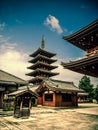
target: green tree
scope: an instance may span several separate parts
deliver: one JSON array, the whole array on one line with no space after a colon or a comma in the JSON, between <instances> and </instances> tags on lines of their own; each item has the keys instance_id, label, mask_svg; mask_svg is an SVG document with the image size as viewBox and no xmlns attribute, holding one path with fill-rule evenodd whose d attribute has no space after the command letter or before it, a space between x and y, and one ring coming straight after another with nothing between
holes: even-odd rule
<instances>
[{"instance_id":1,"label":"green tree","mask_svg":"<svg viewBox=\"0 0 98 130\"><path fill-rule=\"evenodd\" d=\"M97 86L94 90L94 100L95 98L98 104L98 84Z\"/></svg>"},{"instance_id":2,"label":"green tree","mask_svg":"<svg viewBox=\"0 0 98 130\"><path fill-rule=\"evenodd\" d=\"M83 76L79 82L79 88L83 90L87 93L88 93L88 97L89 101L93 101L92 100L94 96L94 90L93 92L94 88L93 90L93 84L91 84L90 78L85 75L86 76Z\"/></svg>"}]
</instances>

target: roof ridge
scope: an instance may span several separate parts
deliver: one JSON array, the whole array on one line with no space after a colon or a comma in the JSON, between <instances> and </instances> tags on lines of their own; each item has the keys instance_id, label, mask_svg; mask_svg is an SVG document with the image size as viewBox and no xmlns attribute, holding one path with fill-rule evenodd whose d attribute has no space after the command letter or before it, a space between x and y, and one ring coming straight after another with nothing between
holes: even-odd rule
<instances>
[{"instance_id":1,"label":"roof ridge","mask_svg":"<svg viewBox=\"0 0 98 130\"><path fill-rule=\"evenodd\" d=\"M79 34L84 31L88 29L90 28L88 27L91 27L95 25L97 22L98 24L98 19L96 19L96 20L92 22L87 25L86 25L77 31L76 31L70 35L66 36L63 36L63 39L67 40L66 39L74 37L78 34Z\"/></svg>"},{"instance_id":2,"label":"roof ridge","mask_svg":"<svg viewBox=\"0 0 98 130\"><path fill-rule=\"evenodd\" d=\"M0 71L9 75L21 80L27 82L27 81L14 75L7 72L0 69Z\"/></svg>"},{"instance_id":3,"label":"roof ridge","mask_svg":"<svg viewBox=\"0 0 98 130\"><path fill-rule=\"evenodd\" d=\"M46 53L51 55L51 57L55 56L57 54L43 49L39 47L37 50L36 50L31 54L28 56L35 57L34 55L36 55L39 51L46 52Z\"/></svg>"},{"instance_id":4,"label":"roof ridge","mask_svg":"<svg viewBox=\"0 0 98 130\"><path fill-rule=\"evenodd\" d=\"M52 81L63 82L61 83L66 83L75 84L73 82L60 80L56 79L53 79L51 78Z\"/></svg>"}]
</instances>

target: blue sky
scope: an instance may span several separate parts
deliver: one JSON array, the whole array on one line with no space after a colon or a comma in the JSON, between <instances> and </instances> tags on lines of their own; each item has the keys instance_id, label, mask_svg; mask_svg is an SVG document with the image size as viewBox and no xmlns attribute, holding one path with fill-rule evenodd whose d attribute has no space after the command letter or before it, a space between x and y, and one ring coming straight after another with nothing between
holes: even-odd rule
<instances>
[{"instance_id":1,"label":"blue sky","mask_svg":"<svg viewBox=\"0 0 98 130\"><path fill-rule=\"evenodd\" d=\"M29 59L28 55L32 53L34 51L41 46L41 42L42 36L43 34L45 37L45 47L48 51L57 53L56 57L58 60L57 64L60 66L57 71L61 74L56 78L62 79L60 80L67 80L72 81L76 83L79 81L82 75L77 74L68 70L64 70L60 65L61 60L62 61L67 61L77 59L84 56L85 52L74 46L63 40L62 37L65 36L69 35L77 31L83 27L89 24L98 18L98 4L97 0L0 0L0 54L0 59L1 64L0 68L16 75L25 79L29 78L24 75L29 71L25 68L28 66L28 62L27 62ZM93 81L97 81L97 79L93 77Z\"/></svg>"}]
</instances>

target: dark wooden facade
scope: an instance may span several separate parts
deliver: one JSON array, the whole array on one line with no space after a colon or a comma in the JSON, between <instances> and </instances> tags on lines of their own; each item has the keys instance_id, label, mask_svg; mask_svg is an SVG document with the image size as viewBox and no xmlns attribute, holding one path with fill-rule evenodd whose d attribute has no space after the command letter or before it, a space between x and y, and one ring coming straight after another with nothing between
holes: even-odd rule
<instances>
[{"instance_id":1,"label":"dark wooden facade","mask_svg":"<svg viewBox=\"0 0 98 130\"><path fill-rule=\"evenodd\" d=\"M0 70L0 108L3 108L3 103L5 99L6 101L7 95L8 93L16 91L19 87L26 85L28 83L26 81L20 78L13 75L2 70Z\"/></svg>"},{"instance_id":2,"label":"dark wooden facade","mask_svg":"<svg viewBox=\"0 0 98 130\"><path fill-rule=\"evenodd\" d=\"M51 58L57 54L53 53L52 53L45 50L45 49L44 36L42 39L42 44L41 48L38 48L34 53L30 55L30 57L34 58L29 61L33 65L27 68L32 70L33 71L25 75L27 75L33 77L30 81L29 79L29 82L35 84L40 84L42 82L43 78L49 78L49 77L57 75L59 73L55 73L51 71L56 68L58 67L56 66L50 65L56 61L56 59Z\"/></svg>"},{"instance_id":3,"label":"dark wooden facade","mask_svg":"<svg viewBox=\"0 0 98 130\"><path fill-rule=\"evenodd\" d=\"M82 29L79 31L69 36L67 36L63 37L63 39L74 45L83 50L87 52L85 58L79 59L81 60L71 61L67 63L65 62L61 62L61 64L63 67L71 70L77 72L84 74L86 74L90 76L98 77L98 20L95 21Z\"/></svg>"},{"instance_id":4,"label":"dark wooden facade","mask_svg":"<svg viewBox=\"0 0 98 130\"><path fill-rule=\"evenodd\" d=\"M38 104L41 105L46 106L59 107L74 106L78 106L77 95L77 93L73 94L74 93L68 94L69 93L65 94L64 93L56 94L58 93L47 91L49 92L43 93L43 96L42 97L38 97ZM66 98L66 96L70 96L71 98L71 99L63 101L62 98L63 94ZM47 96L51 97L52 95L52 97L51 101L49 101L45 100Z\"/></svg>"},{"instance_id":5,"label":"dark wooden facade","mask_svg":"<svg viewBox=\"0 0 98 130\"><path fill-rule=\"evenodd\" d=\"M36 90L39 95L38 100L38 104L40 105L47 106L58 107L73 106L78 106L78 100L77 93L79 92L83 92L83 91L74 86L75 85L71 82L66 82L57 80L49 79L45 79L38 88L37 90Z\"/></svg>"}]
</instances>

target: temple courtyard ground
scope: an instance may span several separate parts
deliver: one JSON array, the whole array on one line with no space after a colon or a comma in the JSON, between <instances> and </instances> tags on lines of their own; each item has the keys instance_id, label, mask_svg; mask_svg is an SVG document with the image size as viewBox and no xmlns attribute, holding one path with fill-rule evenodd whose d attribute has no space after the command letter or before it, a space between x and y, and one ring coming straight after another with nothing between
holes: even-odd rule
<instances>
[{"instance_id":1,"label":"temple courtyard ground","mask_svg":"<svg viewBox=\"0 0 98 130\"><path fill-rule=\"evenodd\" d=\"M85 103L79 104L79 107L77 108L61 108L49 107L45 107L41 106L33 107L31 111L31 115L30 117L26 119L27 118L21 119L23 118L14 118L13 116L13 112L2 112L4 111L0 110L0 130L98 130L98 104L90 103Z\"/></svg>"}]
</instances>

